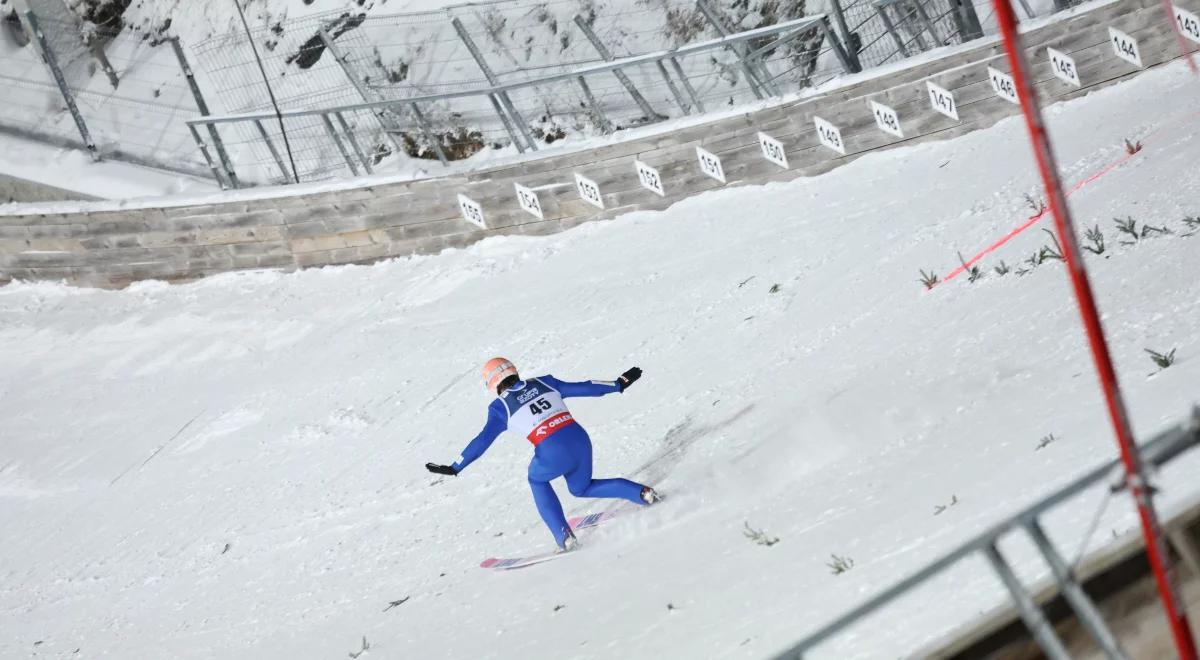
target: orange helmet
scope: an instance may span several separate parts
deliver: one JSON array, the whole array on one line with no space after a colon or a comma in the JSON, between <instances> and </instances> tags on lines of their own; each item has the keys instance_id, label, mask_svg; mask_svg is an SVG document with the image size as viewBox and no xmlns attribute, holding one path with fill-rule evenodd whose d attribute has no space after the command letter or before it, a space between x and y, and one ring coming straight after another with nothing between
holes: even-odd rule
<instances>
[{"instance_id":1,"label":"orange helmet","mask_svg":"<svg viewBox=\"0 0 1200 660\"><path fill-rule=\"evenodd\" d=\"M508 377L518 375L516 367L507 358L497 357L487 361L482 368L481 373L486 385L487 389L493 393L498 394L496 390L500 383Z\"/></svg>"}]
</instances>

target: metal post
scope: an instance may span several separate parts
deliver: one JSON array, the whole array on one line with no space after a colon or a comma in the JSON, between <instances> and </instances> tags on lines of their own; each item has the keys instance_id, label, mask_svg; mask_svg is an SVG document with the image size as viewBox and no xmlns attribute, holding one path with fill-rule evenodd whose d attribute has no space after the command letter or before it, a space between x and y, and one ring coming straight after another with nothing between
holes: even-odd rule
<instances>
[{"instance_id":1,"label":"metal post","mask_svg":"<svg viewBox=\"0 0 1200 660\"><path fill-rule=\"evenodd\" d=\"M271 154L282 174L286 183L293 178L283 161L282 157L272 141L261 120L255 119L253 122L263 140L266 144Z\"/></svg>"},{"instance_id":2,"label":"metal post","mask_svg":"<svg viewBox=\"0 0 1200 660\"><path fill-rule=\"evenodd\" d=\"M699 113L704 113L705 110L695 90L690 81L684 72L677 58L671 56L670 61L676 73L694 105Z\"/></svg>"},{"instance_id":3,"label":"metal post","mask_svg":"<svg viewBox=\"0 0 1200 660\"><path fill-rule=\"evenodd\" d=\"M262 58L252 34L242 6L239 2L234 3L249 46L260 74L279 127L291 168L295 177L295 183L300 183L299 172L297 167L284 120L282 111L263 64Z\"/></svg>"},{"instance_id":4,"label":"metal post","mask_svg":"<svg viewBox=\"0 0 1200 660\"><path fill-rule=\"evenodd\" d=\"M448 165L448 160L440 144L440 142L433 133L424 115L421 111L416 103L413 102L409 104L410 109L427 140L430 142L433 149L443 165Z\"/></svg>"},{"instance_id":5,"label":"metal post","mask_svg":"<svg viewBox=\"0 0 1200 660\"><path fill-rule=\"evenodd\" d=\"M853 44L853 38L847 26L842 5L840 0L831 0L831 5L838 28L841 33L846 49L847 58L850 65L849 71L852 73L860 72L862 68L858 55L857 49Z\"/></svg>"},{"instance_id":6,"label":"metal post","mask_svg":"<svg viewBox=\"0 0 1200 660\"><path fill-rule=\"evenodd\" d=\"M897 47L900 54L906 59L910 54L903 40L897 31L895 26L887 12L885 5L879 4L876 8L884 24L887 31L893 39Z\"/></svg>"},{"instance_id":7,"label":"metal post","mask_svg":"<svg viewBox=\"0 0 1200 660\"><path fill-rule=\"evenodd\" d=\"M1031 632L1041 649L1050 660L1070 660L1070 657L1058 636L1040 608L1028 594L999 552L993 542L984 549L984 553L1011 596L1026 626Z\"/></svg>"},{"instance_id":8,"label":"metal post","mask_svg":"<svg viewBox=\"0 0 1200 660\"><path fill-rule=\"evenodd\" d=\"M229 186L211 155L206 144L193 124L188 123L187 125L197 146L222 190L227 190Z\"/></svg>"},{"instance_id":9,"label":"metal post","mask_svg":"<svg viewBox=\"0 0 1200 660\"><path fill-rule=\"evenodd\" d=\"M83 38L84 42L89 49L93 56L100 64L114 90L118 88L120 80L118 75L108 58L100 42L93 31Z\"/></svg>"},{"instance_id":10,"label":"metal post","mask_svg":"<svg viewBox=\"0 0 1200 660\"><path fill-rule=\"evenodd\" d=\"M318 34L323 44L340 66L346 76L364 101L368 102L384 100L382 96L370 89L351 64L348 58L336 44L332 36L328 31L328 24L322 24ZM389 111L385 109L380 109L372 113L376 117L384 134L398 152L404 151L401 145L395 136L403 131L390 115Z\"/></svg>"},{"instance_id":11,"label":"metal post","mask_svg":"<svg viewBox=\"0 0 1200 660\"><path fill-rule=\"evenodd\" d=\"M170 37L169 41L187 82L201 116L210 116L210 110L195 78L194 73L186 57L178 37ZM240 188L241 185L216 126L209 123L207 130L225 175L233 188Z\"/></svg>"},{"instance_id":12,"label":"metal post","mask_svg":"<svg viewBox=\"0 0 1200 660\"><path fill-rule=\"evenodd\" d=\"M369 160L361 148L350 126L346 120L342 112L338 111L335 115L342 130L346 136L359 160L368 174L373 174L373 170Z\"/></svg>"},{"instance_id":13,"label":"metal post","mask_svg":"<svg viewBox=\"0 0 1200 660\"><path fill-rule=\"evenodd\" d=\"M993 4L1039 171L1054 220L1081 318L1086 331L1105 402L1126 472L1126 484L1137 508L1148 558L1180 660L1197 660L1197 649L1152 498L1152 489L1133 434L1102 324L1078 244L1074 227L1058 173L1058 168L1041 113L1036 90L1029 80L1028 66L1017 27L1017 20L1009 0L993 0Z\"/></svg>"},{"instance_id":14,"label":"metal post","mask_svg":"<svg viewBox=\"0 0 1200 660\"><path fill-rule=\"evenodd\" d=\"M925 43L925 39L921 36L922 30L916 28L913 32L913 37L922 53L930 48ZM905 13L899 13L900 19L898 25L903 25L912 19L916 12L915 8ZM891 6L895 8L899 12L903 12L903 8L893 4ZM919 3L915 2L913 4L919 7Z\"/></svg>"},{"instance_id":15,"label":"metal post","mask_svg":"<svg viewBox=\"0 0 1200 660\"><path fill-rule=\"evenodd\" d=\"M801 28L781 35L771 42L747 53L746 59L751 60L759 59L767 53L779 49L792 40L803 35L809 28ZM830 40L831 46L837 53L844 70L848 71L848 63L839 49L840 44L826 21L817 23L821 33L821 38Z\"/></svg>"},{"instance_id":16,"label":"metal post","mask_svg":"<svg viewBox=\"0 0 1200 660\"><path fill-rule=\"evenodd\" d=\"M935 25L931 20L924 8L922 2L917 0L914 4L917 13L922 22L936 45L933 47L941 46L947 44L940 37Z\"/></svg>"},{"instance_id":17,"label":"metal post","mask_svg":"<svg viewBox=\"0 0 1200 660\"><path fill-rule=\"evenodd\" d=\"M518 137L517 133L509 118L505 113L498 99L496 94L487 94L494 110L500 119L513 145L517 147L519 153L524 153L526 148Z\"/></svg>"},{"instance_id":18,"label":"metal post","mask_svg":"<svg viewBox=\"0 0 1200 660\"><path fill-rule=\"evenodd\" d=\"M823 17L818 25L824 37L830 44L836 56L842 64L843 68L846 73L853 73L860 70L856 68L856 58L852 59L848 52L840 41L831 27L827 17Z\"/></svg>"},{"instance_id":19,"label":"metal post","mask_svg":"<svg viewBox=\"0 0 1200 660\"><path fill-rule=\"evenodd\" d=\"M960 36L960 41L964 42L982 37L983 31L975 8L972 0L948 0L950 1Z\"/></svg>"},{"instance_id":20,"label":"metal post","mask_svg":"<svg viewBox=\"0 0 1200 660\"><path fill-rule=\"evenodd\" d=\"M581 75L576 78L578 82L591 111L593 116L593 120L603 133L608 134L613 133L613 127L603 112L603 110L599 103L592 93L589 86L586 81L585 77Z\"/></svg>"},{"instance_id":21,"label":"metal post","mask_svg":"<svg viewBox=\"0 0 1200 660\"><path fill-rule=\"evenodd\" d=\"M1079 584L1070 568L1049 539L1036 519L1035 519L1024 526L1045 559L1060 588L1061 593L1077 615L1079 620L1088 631L1109 660L1129 660L1123 651L1094 604Z\"/></svg>"},{"instance_id":22,"label":"metal post","mask_svg":"<svg viewBox=\"0 0 1200 660\"><path fill-rule=\"evenodd\" d=\"M327 114L322 114L321 116L327 132L334 142L346 163L354 176L360 175L358 169L337 132L332 122Z\"/></svg>"},{"instance_id":23,"label":"metal post","mask_svg":"<svg viewBox=\"0 0 1200 660\"><path fill-rule=\"evenodd\" d=\"M746 52L742 44L735 44L730 47L739 60L748 78L751 87L757 98L762 99L766 95L779 95L779 91L774 89L765 82L768 77L760 68L754 66L746 57ZM705 0L696 0L696 4L706 19L722 37L728 36L730 32L719 17L709 6Z\"/></svg>"},{"instance_id":24,"label":"metal post","mask_svg":"<svg viewBox=\"0 0 1200 660\"><path fill-rule=\"evenodd\" d=\"M453 17L452 24L459 36L466 46L489 82L493 86L497 86L499 82L476 45L459 18ZM516 124L530 149L534 151L539 150L527 124L512 102L507 92L498 93L499 100L505 110Z\"/></svg>"},{"instance_id":25,"label":"metal post","mask_svg":"<svg viewBox=\"0 0 1200 660\"><path fill-rule=\"evenodd\" d=\"M628 92L648 120L666 119L666 117L656 112L622 70L616 69L613 74ZM575 15L573 20L600 55L604 61L612 61L614 58L607 48L581 16Z\"/></svg>"},{"instance_id":26,"label":"metal post","mask_svg":"<svg viewBox=\"0 0 1200 660\"><path fill-rule=\"evenodd\" d=\"M690 109L676 85L674 83L661 59L655 61L655 63L668 87L668 88L684 115L690 115Z\"/></svg>"},{"instance_id":27,"label":"metal post","mask_svg":"<svg viewBox=\"0 0 1200 660\"><path fill-rule=\"evenodd\" d=\"M85 146L90 153L94 161L100 161L100 155L77 105L73 95L58 64L55 54L49 46L33 10L25 11L25 15L34 37L39 44L40 50L44 61L51 70L52 74L73 118Z\"/></svg>"},{"instance_id":28,"label":"metal post","mask_svg":"<svg viewBox=\"0 0 1200 660\"><path fill-rule=\"evenodd\" d=\"M1018 0L1022 8L1026 14L1028 18L1036 18L1035 14L1028 2L1028 0Z\"/></svg>"}]
</instances>

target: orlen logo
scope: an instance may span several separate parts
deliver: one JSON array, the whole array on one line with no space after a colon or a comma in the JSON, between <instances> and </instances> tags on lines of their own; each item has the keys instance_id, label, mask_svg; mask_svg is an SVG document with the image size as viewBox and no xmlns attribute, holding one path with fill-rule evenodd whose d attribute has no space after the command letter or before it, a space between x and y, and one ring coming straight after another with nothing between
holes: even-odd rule
<instances>
[{"instance_id":1,"label":"orlen logo","mask_svg":"<svg viewBox=\"0 0 1200 660\"><path fill-rule=\"evenodd\" d=\"M541 392L535 387L531 387L518 395L518 402L522 404L526 403L530 400L538 396Z\"/></svg>"},{"instance_id":2,"label":"orlen logo","mask_svg":"<svg viewBox=\"0 0 1200 660\"><path fill-rule=\"evenodd\" d=\"M560 427L574 424L575 422L569 412L563 412L544 422L540 425L530 434L529 439L536 444L550 435Z\"/></svg>"}]
</instances>

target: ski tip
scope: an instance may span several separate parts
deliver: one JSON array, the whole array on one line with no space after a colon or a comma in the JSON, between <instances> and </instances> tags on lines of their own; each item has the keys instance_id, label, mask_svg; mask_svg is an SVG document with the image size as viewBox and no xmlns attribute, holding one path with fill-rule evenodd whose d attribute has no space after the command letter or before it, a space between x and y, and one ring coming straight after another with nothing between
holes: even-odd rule
<instances>
[{"instance_id":1,"label":"ski tip","mask_svg":"<svg viewBox=\"0 0 1200 660\"><path fill-rule=\"evenodd\" d=\"M483 560L480 564L480 568L490 568L501 561L497 558L490 558Z\"/></svg>"}]
</instances>

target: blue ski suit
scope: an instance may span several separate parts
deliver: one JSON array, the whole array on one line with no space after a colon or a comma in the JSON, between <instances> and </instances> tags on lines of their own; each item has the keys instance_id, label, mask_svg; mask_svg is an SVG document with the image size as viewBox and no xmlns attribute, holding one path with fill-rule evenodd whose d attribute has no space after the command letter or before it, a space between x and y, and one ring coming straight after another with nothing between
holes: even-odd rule
<instances>
[{"instance_id":1,"label":"blue ski suit","mask_svg":"<svg viewBox=\"0 0 1200 660\"><path fill-rule=\"evenodd\" d=\"M549 481L564 476L570 493L577 497L624 499L637 504L645 504L641 498L643 485L623 478L592 479L592 447L588 434L572 417L563 400L572 397L596 397L621 391L617 382L604 381L566 382L547 375L518 382L489 405L487 422L481 431L465 448L453 467L460 471L482 456L500 434L507 430L524 434L536 448L528 469L528 479L538 511L559 545L563 544L568 532L568 525L560 502Z\"/></svg>"}]
</instances>

